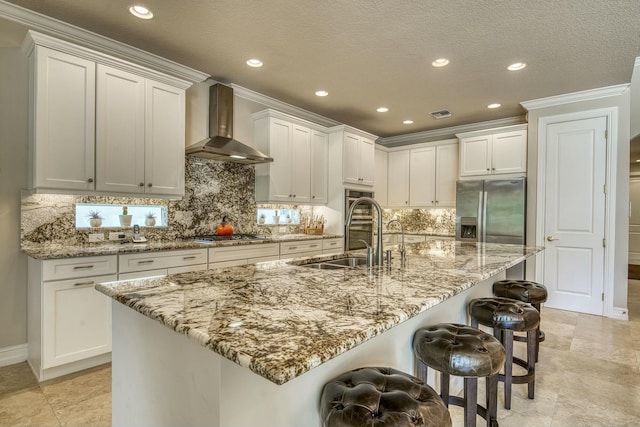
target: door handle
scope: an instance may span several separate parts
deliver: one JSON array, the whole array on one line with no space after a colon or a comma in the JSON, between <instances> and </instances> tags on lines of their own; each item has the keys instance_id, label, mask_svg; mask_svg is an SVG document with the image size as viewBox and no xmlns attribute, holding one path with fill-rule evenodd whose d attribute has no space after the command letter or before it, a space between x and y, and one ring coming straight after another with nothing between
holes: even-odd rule
<instances>
[{"instance_id":1,"label":"door handle","mask_svg":"<svg viewBox=\"0 0 640 427\"><path fill-rule=\"evenodd\" d=\"M550 242L557 240L560 240L555 238L554 237L550 235L546 237L546 240Z\"/></svg>"}]
</instances>

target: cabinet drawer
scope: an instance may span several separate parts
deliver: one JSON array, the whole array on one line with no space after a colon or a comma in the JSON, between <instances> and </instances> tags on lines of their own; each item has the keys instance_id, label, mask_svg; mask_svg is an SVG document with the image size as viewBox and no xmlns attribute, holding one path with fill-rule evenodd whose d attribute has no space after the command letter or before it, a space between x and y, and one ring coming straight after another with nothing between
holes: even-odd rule
<instances>
[{"instance_id":1,"label":"cabinet drawer","mask_svg":"<svg viewBox=\"0 0 640 427\"><path fill-rule=\"evenodd\" d=\"M425 242L425 236L421 235L405 235L405 243ZM398 240L398 242L401 242L401 238L399 235Z\"/></svg>"},{"instance_id":2,"label":"cabinet drawer","mask_svg":"<svg viewBox=\"0 0 640 427\"><path fill-rule=\"evenodd\" d=\"M126 273L120 273L118 276L118 280L132 280L152 277L155 276L162 276L167 275L167 269L156 269L152 270L138 271Z\"/></svg>"},{"instance_id":3,"label":"cabinet drawer","mask_svg":"<svg viewBox=\"0 0 640 427\"><path fill-rule=\"evenodd\" d=\"M164 269L174 267L178 267L192 265L203 264L207 263L207 249L195 249L193 250L187 250L147 253L141 253L120 255L119 273L123 273L148 270Z\"/></svg>"},{"instance_id":4,"label":"cabinet drawer","mask_svg":"<svg viewBox=\"0 0 640 427\"><path fill-rule=\"evenodd\" d=\"M117 271L117 255L110 255L108 256L101 256L63 259L49 260L43 261L42 267L43 281L61 280L82 277L110 274L115 274Z\"/></svg>"},{"instance_id":5,"label":"cabinet drawer","mask_svg":"<svg viewBox=\"0 0 640 427\"><path fill-rule=\"evenodd\" d=\"M305 252L309 252L322 251L323 247L322 241L318 239L318 240L281 243L280 252L281 257L284 257L285 255L298 256L307 256L305 255L297 255Z\"/></svg>"},{"instance_id":6,"label":"cabinet drawer","mask_svg":"<svg viewBox=\"0 0 640 427\"><path fill-rule=\"evenodd\" d=\"M334 239L326 239L322 241L322 247L323 251L338 251L343 252L344 242L342 238L336 238Z\"/></svg>"},{"instance_id":7,"label":"cabinet drawer","mask_svg":"<svg viewBox=\"0 0 640 427\"><path fill-rule=\"evenodd\" d=\"M203 271L207 269L207 264L199 264L197 265L186 266L180 267L176 267L168 268L167 271L168 274L176 274L192 272L199 271Z\"/></svg>"},{"instance_id":8,"label":"cabinet drawer","mask_svg":"<svg viewBox=\"0 0 640 427\"><path fill-rule=\"evenodd\" d=\"M214 263L238 260L245 260L262 257L274 257L270 259L278 259L280 251L280 247L278 243L267 243L263 244L247 245L240 246L218 247L209 249L209 262ZM235 264L239 266L244 264Z\"/></svg>"}]
</instances>

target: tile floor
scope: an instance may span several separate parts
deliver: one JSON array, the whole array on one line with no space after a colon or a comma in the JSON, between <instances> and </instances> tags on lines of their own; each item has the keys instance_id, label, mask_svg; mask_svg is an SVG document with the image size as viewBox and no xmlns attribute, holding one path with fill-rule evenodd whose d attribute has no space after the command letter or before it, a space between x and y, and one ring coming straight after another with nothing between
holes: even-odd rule
<instances>
[{"instance_id":1,"label":"tile floor","mask_svg":"<svg viewBox=\"0 0 640 427\"><path fill-rule=\"evenodd\" d=\"M546 341L542 343L536 375L536 396L533 401L526 398L526 385L514 385L511 411L503 409L501 391L498 412L498 420L501 427L618 426L640 426L640 280L630 280L628 304L631 319L626 322L601 317L543 308L542 327L546 334ZM107 365L41 383L37 383L26 362L0 368L0 426L111 426L111 367ZM462 409L450 407L455 426L462 426ZM478 426L484 424L479 417Z\"/></svg>"}]
</instances>

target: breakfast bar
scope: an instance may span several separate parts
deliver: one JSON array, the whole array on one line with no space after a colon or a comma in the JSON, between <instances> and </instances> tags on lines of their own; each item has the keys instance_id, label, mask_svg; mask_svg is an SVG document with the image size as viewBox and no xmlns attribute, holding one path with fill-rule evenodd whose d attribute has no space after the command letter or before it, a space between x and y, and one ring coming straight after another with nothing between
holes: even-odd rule
<instances>
[{"instance_id":1,"label":"breakfast bar","mask_svg":"<svg viewBox=\"0 0 640 427\"><path fill-rule=\"evenodd\" d=\"M137 280L105 283L95 286L99 291L113 298L113 425L206 425L230 427L251 426L320 426L318 403L323 384L347 370L365 366L389 366L411 374L414 364L411 343L413 333L418 327L437 322L467 322L466 305L471 298L490 295L492 281L503 279L507 270L543 249L517 245L455 242L448 239L407 245L406 263L401 265L397 251L391 264L372 268L361 266L330 269L313 268L304 265L341 258L337 255L259 263L255 265L211 270Z\"/></svg>"}]
</instances>

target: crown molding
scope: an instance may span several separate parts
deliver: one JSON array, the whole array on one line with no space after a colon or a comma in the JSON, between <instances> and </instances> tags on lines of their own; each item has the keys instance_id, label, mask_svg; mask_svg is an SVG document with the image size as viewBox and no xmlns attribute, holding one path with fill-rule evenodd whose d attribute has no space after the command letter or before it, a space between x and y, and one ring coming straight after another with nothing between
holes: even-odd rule
<instances>
[{"instance_id":1,"label":"crown molding","mask_svg":"<svg viewBox=\"0 0 640 427\"><path fill-rule=\"evenodd\" d=\"M209 75L200 71L193 69L153 54L131 46L47 16L0 0L0 17L24 25L29 28L72 43L102 52L163 73L194 83L198 83L207 79Z\"/></svg>"},{"instance_id":2,"label":"crown molding","mask_svg":"<svg viewBox=\"0 0 640 427\"><path fill-rule=\"evenodd\" d=\"M616 85L576 92L521 102L522 106L529 111L544 108L578 102L593 100L608 97L622 95L630 86L630 84L626 83L624 84Z\"/></svg>"},{"instance_id":3,"label":"crown molding","mask_svg":"<svg viewBox=\"0 0 640 427\"><path fill-rule=\"evenodd\" d=\"M264 105L280 112L295 116L302 119L327 127L331 127L342 124L341 123L326 117L295 106L257 92L251 90L235 84L229 84L234 90L235 96Z\"/></svg>"},{"instance_id":4,"label":"crown molding","mask_svg":"<svg viewBox=\"0 0 640 427\"><path fill-rule=\"evenodd\" d=\"M456 134L514 125L526 124L526 116L517 116L507 118L443 128L383 138L379 138L376 143L386 147L407 145L456 138Z\"/></svg>"}]
</instances>

